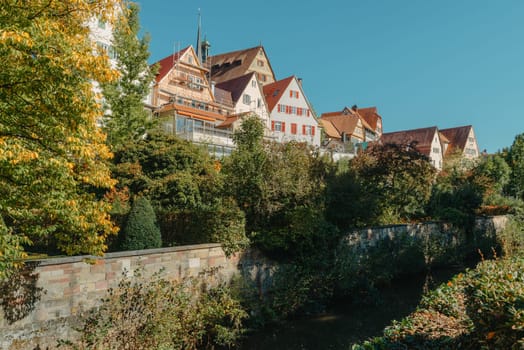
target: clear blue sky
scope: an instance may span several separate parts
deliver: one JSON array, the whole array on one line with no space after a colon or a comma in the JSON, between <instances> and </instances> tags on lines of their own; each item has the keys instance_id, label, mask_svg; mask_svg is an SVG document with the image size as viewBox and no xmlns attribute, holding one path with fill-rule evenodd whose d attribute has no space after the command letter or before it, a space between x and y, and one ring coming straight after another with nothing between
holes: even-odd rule
<instances>
[{"instance_id":1,"label":"clear blue sky","mask_svg":"<svg viewBox=\"0 0 524 350\"><path fill-rule=\"evenodd\" d=\"M305 93L319 115L324 112L341 110L345 106L357 105L361 107L376 106L383 119L385 132L432 126L446 128L472 124L476 132L480 148L493 152L511 145L516 135L524 132L524 0L444 0L434 1L412 0L326 0L322 1L274 0L257 1L221 0L172 1L164 0L140 0L142 29L150 34L151 63L171 54L177 47L195 46L198 8L202 15L202 30L211 44L211 54L215 54L264 45L278 80L294 74L303 79Z\"/></svg>"}]
</instances>

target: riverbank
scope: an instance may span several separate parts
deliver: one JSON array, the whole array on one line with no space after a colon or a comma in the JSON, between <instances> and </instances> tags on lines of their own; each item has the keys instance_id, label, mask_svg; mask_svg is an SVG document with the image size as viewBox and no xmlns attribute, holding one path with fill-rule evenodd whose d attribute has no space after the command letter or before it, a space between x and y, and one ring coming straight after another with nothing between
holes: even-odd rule
<instances>
[{"instance_id":1,"label":"riverbank","mask_svg":"<svg viewBox=\"0 0 524 350\"><path fill-rule=\"evenodd\" d=\"M376 303L357 304L349 298L338 300L331 305L326 312L320 315L299 318L253 332L246 338L241 347L242 350L313 350L319 349L346 350L350 348L352 344L361 342L369 338L381 335L384 328L394 320L399 320L405 317L415 310L424 292L435 288L440 284L449 280L452 276L465 270L466 266L438 269L425 273L394 279L390 284L378 290Z\"/></svg>"}]
</instances>

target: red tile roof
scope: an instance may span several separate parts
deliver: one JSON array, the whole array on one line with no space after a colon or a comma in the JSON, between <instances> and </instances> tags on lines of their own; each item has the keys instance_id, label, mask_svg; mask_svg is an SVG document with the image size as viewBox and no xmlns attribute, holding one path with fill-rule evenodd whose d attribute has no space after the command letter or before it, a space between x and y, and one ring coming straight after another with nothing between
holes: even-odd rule
<instances>
[{"instance_id":1,"label":"red tile roof","mask_svg":"<svg viewBox=\"0 0 524 350\"><path fill-rule=\"evenodd\" d=\"M319 119L320 123L324 129L324 131L328 137L336 139L341 139L341 136L337 129L330 120L326 119Z\"/></svg>"},{"instance_id":2,"label":"red tile roof","mask_svg":"<svg viewBox=\"0 0 524 350\"><path fill-rule=\"evenodd\" d=\"M180 58L183 55L192 47L190 46L187 47L154 63L158 65L159 65L159 69L155 79L157 83L161 81L169 72Z\"/></svg>"},{"instance_id":3,"label":"red tile roof","mask_svg":"<svg viewBox=\"0 0 524 350\"><path fill-rule=\"evenodd\" d=\"M285 90L289 85L294 78L295 80L295 76L291 76L289 77L264 86L263 89L266 101L268 105L268 110L271 112L280 99Z\"/></svg>"},{"instance_id":4,"label":"red tile roof","mask_svg":"<svg viewBox=\"0 0 524 350\"><path fill-rule=\"evenodd\" d=\"M246 87L248 85L255 74L256 73L252 72L236 78L217 84L216 87L230 92L232 100L236 105Z\"/></svg>"},{"instance_id":5,"label":"red tile roof","mask_svg":"<svg viewBox=\"0 0 524 350\"><path fill-rule=\"evenodd\" d=\"M320 120L324 120L330 122L334 126L338 133L340 138L342 133L349 135L353 135L360 119L359 116L354 113L346 114L340 113L337 115L328 115L322 114Z\"/></svg>"},{"instance_id":6,"label":"red tile roof","mask_svg":"<svg viewBox=\"0 0 524 350\"><path fill-rule=\"evenodd\" d=\"M187 106L180 105L175 103L173 103L162 106L158 112L161 113L169 111L174 110L179 114L193 118L202 120L211 121L221 120L222 121L226 120L227 117L221 114L213 112L203 110Z\"/></svg>"},{"instance_id":7,"label":"red tile roof","mask_svg":"<svg viewBox=\"0 0 524 350\"><path fill-rule=\"evenodd\" d=\"M384 144L389 144L387 143L398 144L406 144L414 142L416 143L416 149L421 153L427 156L430 156L433 139L438 130L439 129L435 126L431 127L417 129L400 131L387 133L382 134L380 141Z\"/></svg>"},{"instance_id":8,"label":"red tile roof","mask_svg":"<svg viewBox=\"0 0 524 350\"><path fill-rule=\"evenodd\" d=\"M367 123L372 129L373 131L377 131L377 127L378 121L382 119L380 115L378 114L377 109L376 107L369 107L365 108L357 108L357 112Z\"/></svg>"},{"instance_id":9,"label":"red tile roof","mask_svg":"<svg viewBox=\"0 0 524 350\"><path fill-rule=\"evenodd\" d=\"M472 126L468 125L469 126L464 126L452 128L445 129L439 130L450 142L445 155L447 156L453 153L457 150L464 152Z\"/></svg>"},{"instance_id":10,"label":"red tile roof","mask_svg":"<svg viewBox=\"0 0 524 350\"><path fill-rule=\"evenodd\" d=\"M233 115L235 116L228 117L224 122L217 126L217 128L227 128L230 126L239 119L239 115Z\"/></svg>"},{"instance_id":11,"label":"red tile roof","mask_svg":"<svg viewBox=\"0 0 524 350\"><path fill-rule=\"evenodd\" d=\"M358 122L358 119L360 119L363 127L375 132L375 128L372 128L362 116L356 111L352 109L345 107L342 111L334 112L327 112L322 114L320 118L325 119L332 121L335 126L339 132L344 132L347 134L353 134L355 128ZM340 129L344 127L344 130Z\"/></svg>"}]
</instances>

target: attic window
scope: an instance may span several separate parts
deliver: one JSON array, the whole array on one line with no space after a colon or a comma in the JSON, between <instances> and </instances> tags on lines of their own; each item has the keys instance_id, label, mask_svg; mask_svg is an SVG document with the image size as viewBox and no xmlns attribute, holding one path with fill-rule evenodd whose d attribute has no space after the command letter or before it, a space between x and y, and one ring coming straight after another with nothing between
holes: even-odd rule
<instances>
[{"instance_id":1,"label":"attic window","mask_svg":"<svg viewBox=\"0 0 524 350\"><path fill-rule=\"evenodd\" d=\"M192 64L193 63L193 59L192 56L188 56L188 63Z\"/></svg>"},{"instance_id":2,"label":"attic window","mask_svg":"<svg viewBox=\"0 0 524 350\"><path fill-rule=\"evenodd\" d=\"M262 67L264 67L264 61L262 60L257 60L257 66Z\"/></svg>"},{"instance_id":3,"label":"attic window","mask_svg":"<svg viewBox=\"0 0 524 350\"><path fill-rule=\"evenodd\" d=\"M273 94L273 97L276 97L279 93L279 89L276 89Z\"/></svg>"}]
</instances>

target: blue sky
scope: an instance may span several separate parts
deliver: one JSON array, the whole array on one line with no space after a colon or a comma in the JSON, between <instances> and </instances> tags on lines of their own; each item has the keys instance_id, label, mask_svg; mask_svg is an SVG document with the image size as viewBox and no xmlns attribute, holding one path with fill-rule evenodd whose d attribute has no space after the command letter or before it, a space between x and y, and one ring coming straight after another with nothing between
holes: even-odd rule
<instances>
[{"instance_id":1,"label":"blue sky","mask_svg":"<svg viewBox=\"0 0 524 350\"><path fill-rule=\"evenodd\" d=\"M251 2L235 0L191 0L187 1L141 0L141 15L142 30L150 34L151 63L172 53L175 49L196 44L197 14L201 8L202 30L211 44L211 54L215 54L264 45L278 80L293 75L303 78L305 93L319 115L324 112L342 110L343 106L376 107L383 118L384 132L433 126L445 128L472 124L475 129L480 148L492 152L511 146L515 136L524 132L524 0L446 0L432 1L410 0L326 0L322 1L270 0Z\"/></svg>"}]
</instances>

